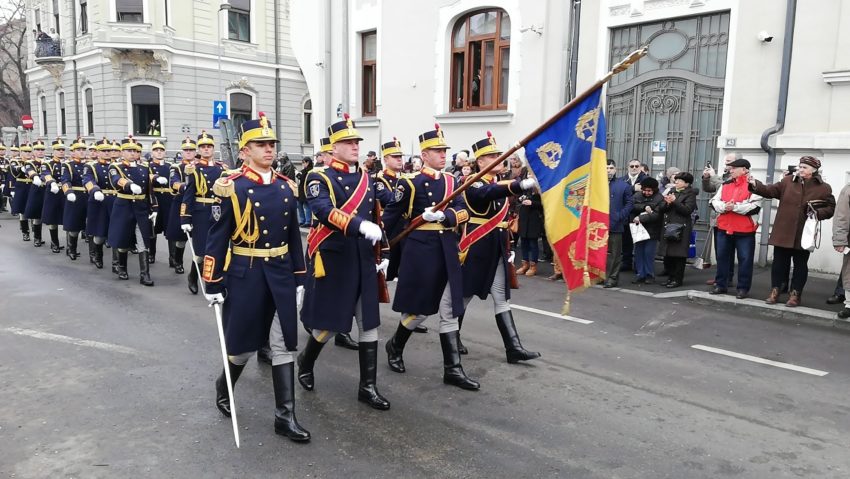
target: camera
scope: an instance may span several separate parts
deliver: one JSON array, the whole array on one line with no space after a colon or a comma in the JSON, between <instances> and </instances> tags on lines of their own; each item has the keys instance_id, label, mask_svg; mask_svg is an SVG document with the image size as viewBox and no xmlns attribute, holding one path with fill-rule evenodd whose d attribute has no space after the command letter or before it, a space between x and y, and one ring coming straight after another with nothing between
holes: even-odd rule
<instances>
[{"instance_id":1,"label":"camera","mask_svg":"<svg viewBox=\"0 0 850 479\"><path fill-rule=\"evenodd\" d=\"M794 174L797 170L798 169L797 165L788 165L787 169L787 173L790 174Z\"/></svg>"},{"instance_id":2,"label":"camera","mask_svg":"<svg viewBox=\"0 0 850 479\"><path fill-rule=\"evenodd\" d=\"M527 196L529 195L520 195L518 199L518 200L521 204L522 202L531 199Z\"/></svg>"}]
</instances>

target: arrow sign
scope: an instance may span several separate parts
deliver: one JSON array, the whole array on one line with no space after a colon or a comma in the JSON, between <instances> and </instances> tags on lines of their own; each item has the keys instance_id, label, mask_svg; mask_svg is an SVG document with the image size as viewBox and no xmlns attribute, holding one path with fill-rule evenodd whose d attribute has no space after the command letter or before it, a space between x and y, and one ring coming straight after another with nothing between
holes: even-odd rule
<instances>
[{"instance_id":1,"label":"arrow sign","mask_svg":"<svg viewBox=\"0 0 850 479\"><path fill-rule=\"evenodd\" d=\"M227 108L227 102L222 100L214 100L213 103L213 128L219 128L219 121L223 119L228 119Z\"/></svg>"}]
</instances>

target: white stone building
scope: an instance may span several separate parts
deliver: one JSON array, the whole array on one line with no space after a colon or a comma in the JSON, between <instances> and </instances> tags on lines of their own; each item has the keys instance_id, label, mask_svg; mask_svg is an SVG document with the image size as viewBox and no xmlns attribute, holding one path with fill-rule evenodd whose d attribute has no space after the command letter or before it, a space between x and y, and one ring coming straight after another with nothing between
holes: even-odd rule
<instances>
[{"instance_id":1,"label":"white stone building","mask_svg":"<svg viewBox=\"0 0 850 479\"><path fill-rule=\"evenodd\" d=\"M213 127L213 100L226 100L228 115L236 124L263 111L272 120L285 152L310 154L313 150L313 136L310 130L310 101L306 85L291 49L289 0L28 0L26 17L33 47L27 71L36 136L47 138L84 136L90 138L120 138L132 133L147 144L157 132L172 151L188 133L196 137L202 129L219 134ZM48 35L37 42L37 29ZM156 121L159 126L151 130L150 121Z\"/></svg>"}]
</instances>

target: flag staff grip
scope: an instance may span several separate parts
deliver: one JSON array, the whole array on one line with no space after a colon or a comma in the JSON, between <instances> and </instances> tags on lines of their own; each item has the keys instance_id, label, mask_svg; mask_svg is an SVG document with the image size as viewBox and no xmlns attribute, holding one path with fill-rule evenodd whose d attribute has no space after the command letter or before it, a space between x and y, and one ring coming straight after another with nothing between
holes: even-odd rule
<instances>
[{"instance_id":1,"label":"flag staff grip","mask_svg":"<svg viewBox=\"0 0 850 479\"><path fill-rule=\"evenodd\" d=\"M647 47L644 46L628 55L625 59L613 66L611 70L591 86L573 99L546 121L519 141L514 144L499 156L497 160L481 170L456 188L452 193L433 206L433 211L442 210L455 198L466 190L472 184L479 180L496 166L525 145L558 120L575 106L584 100L591 94L610 80L614 75L626 70L647 53ZM411 220L407 227L389 242L390 247L394 246L406 236L425 222L421 215Z\"/></svg>"}]
</instances>

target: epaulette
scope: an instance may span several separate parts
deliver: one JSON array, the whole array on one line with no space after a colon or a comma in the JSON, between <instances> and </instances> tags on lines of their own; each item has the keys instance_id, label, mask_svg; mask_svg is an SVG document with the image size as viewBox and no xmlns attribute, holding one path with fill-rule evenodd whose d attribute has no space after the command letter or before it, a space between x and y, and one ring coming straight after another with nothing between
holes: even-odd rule
<instances>
[{"instance_id":1,"label":"epaulette","mask_svg":"<svg viewBox=\"0 0 850 479\"><path fill-rule=\"evenodd\" d=\"M243 170L239 169L224 169L223 174L223 176L230 176L241 172Z\"/></svg>"},{"instance_id":2,"label":"epaulette","mask_svg":"<svg viewBox=\"0 0 850 479\"><path fill-rule=\"evenodd\" d=\"M222 177L216 180L213 186L213 191L217 196L224 197L229 197L235 193L235 186L233 180L234 179L241 175L241 171L240 173L236 174L226 177Z\"/></svg>"},{"instance_id":3,"label":"epaulette","mask_svg":"<svg viewBox=\"0 0 850 479\"><path fill-rule=\"evenodd\" d=\"M184 171L186 175L191 174L192 174L195 172L195 168L194 164L187 164Z\"/></svg>"}]
</instances>

